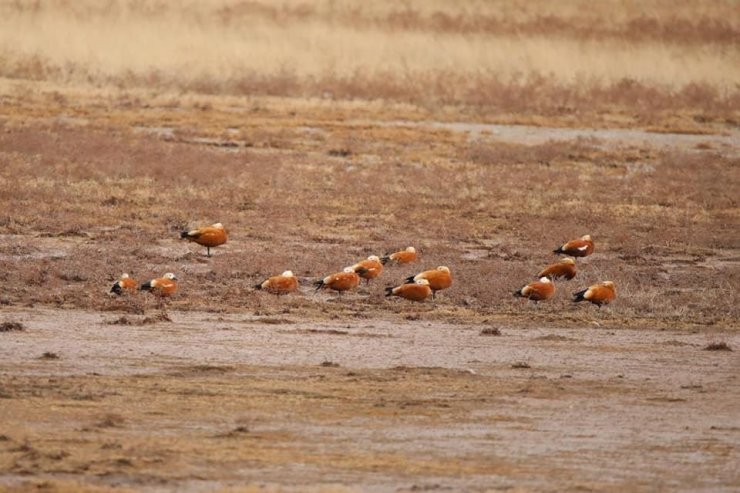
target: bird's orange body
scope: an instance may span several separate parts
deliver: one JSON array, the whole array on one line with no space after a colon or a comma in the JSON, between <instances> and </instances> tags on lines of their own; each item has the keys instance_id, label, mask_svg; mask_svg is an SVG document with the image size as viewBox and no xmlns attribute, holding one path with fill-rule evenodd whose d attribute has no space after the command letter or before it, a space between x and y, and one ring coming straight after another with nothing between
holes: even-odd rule
<instances>
[{"instance_id":1,"label":"bird's orange body","mask_svg":"<svg viewBox=\"0 0 740 493\"><path fill-rule=\"evenodd\" d=\"M226 243L228 238L227 231L221 223L217 223L210 226L182 232L180 237L207 247L207 253L210 257L210 248L216 247Z\"/></svg>"},{"instance_id":2,"label":"bird's orange body","mask_svg":"<svg viewBox=\"0 0 740 493\"><path fill-rule=\"evenodd\" d=\"M339 292L347 291L355 288L359 285L360 279L359 275L354 270L352 267L346 267L343 272L336 273L326 277L317 283L317 290L324 288L333 290Z\"/></svg>"},{"instance_id":3,"label":"bird's orange body","mask_svg":"<svg viewBox=\"0 0 740 493\"><path fill-rule=\"evenodd\" d=\"M574 257L585 257L593 253L594 249L594 244L590 235L585 235L578 239L569 241L553 251L555 253L568 255Z\"/></svg>"},{"instance_id":4,"label":"bird's orange body","mask_svg":"<svg viewBox=\"0 0 740 493\"><path fill-rule=\"evenodd\" d=\"M424 271L414 276L407 278L407 283L412 283L421 279L425 279L429 282L429 286L433 292L449 288L452 284L452 276L449 268L445 266L441 266L433 270Z\"/></svg>"},{"instance_id":5,"label":"bird's orange body","mask_svg":"<svg viewBox=\"0 0 740 493\"><path fill-rule=\"evenodd\" d=\"M135 293L138 289L138 284L135 279L131 278L128 274L124 273L120 278L113 286L110 291L118 295L127 294L131 294Z\"/></svg>"},{"instance_id":6,"label":"bird's orange body","mask_svg":"<svg viewBox=\"0 0 740 493\"><path fill-rule=\"evenodd\" d=\"M554 295L555 289L554 285L550 279L546 277L543 277L538 280L531 282L514 293L515 296L522 297L537 302L547 300L551 298Z\"/></svg>"},{"instance_id":7,"label":"bird's orange body","mask_svg":"<svg viewBox=\"0 0 740 493\"><path fill-rule=\"evenodd\" d=\"M537 274L537 278L547 277L553 280L561 278L564 278L568 280L573 279L576 275L576 268L575 261L570 258L564 258L560 262L549 265Z\"/></svg>"},{"instance_id":8,"label":"bird's orange body","mask_svg":"<svg viewBox=\"0 0 740 493\"><path fill-rule=\"evenodd\" d=\"M612 281L606 281L595 284L584 290L574 293L573 302L588 301L599 306L599 307L604 304L608 304L616 298L616 287Z\"/></svg>"},{"instance_id":9,"label":"bird's orange body","mask_svg":"<svg viewBox=\"0 0 740 493\"><path fill-rule=\"evenodd\" d=\"M416 251L414 247L410 246L404 250L392 253L383 257L381 260L383 264L385 264L390 261L394 263L401 264L406 264L414 262L417 260L417 255Z\"/></svg>"},{"instance_id":10,"label":"bird's orange body","mask_svg":"<svg viewBox=\"0 0 740 493\"><path fill-rule=\"evenodd\" d=\"M411 284L403 284L399 286L386 288L386 296L397 296L409 300L419 302L423 302L432 294L432 290L427 279L422 279Z\"/></svg>"},{"instance_id":11,"label":"bird's orange body","mask_svg":"<svg viewBox=\"0 0 740 493\"><path fill-rule=\"evenodd\" d=\"M173 273L166 273L163 277L150 280L146 283L142 284L141 289L147 291L149 291L153 294L161 298L171 297L177 291L177 279Z\"/></svg>"},{"instance_id":12,"label":"bird's orange body","mask_svg":"<svg viewBox=\"0 0 740 493\"><path fill-rule=\"evenodd\" d=\"M278 276L272 276L256 286L257 289L260 289L272 294L281 295L296 291L298 287L298 281L291 271L287 271Z\"/></svg>"},{"instance_id":13,"label":"bird's orange body","mask_svg":"<svg viewBox=\"0 0 740 493\"><path fill-rule=\"evenodd\" d=\"M379 257L373 255L364 260L363 260L352 266L353 270L362 278L368 282L377 277L383 272L383 265L381 262Z\"/></svg>"}]
</instances>

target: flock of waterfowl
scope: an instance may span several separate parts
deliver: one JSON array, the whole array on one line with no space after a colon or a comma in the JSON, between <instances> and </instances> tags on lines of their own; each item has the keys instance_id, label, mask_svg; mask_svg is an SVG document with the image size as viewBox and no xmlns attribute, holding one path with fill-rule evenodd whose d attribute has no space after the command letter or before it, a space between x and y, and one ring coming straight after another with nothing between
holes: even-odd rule
<instances>
[{"instance_id":1,"label":"flock of waterfowl","mask_svg":"<svg viewBox=\"0 0 740 493\"><path fill-rule=\"evenodd\" d=\"M572 280L576 275L575 257L586 257L594 252L594 243L590 235L585 235L578 239L569 241L555 249L553 253L567 255L574 258L566 258L557 263L549 265L537 274L538 280L532 282L514 292L514 296L522 297L537 302L550 299L555 293L554 280L559 279ZM600 307L613 301L616 297L616 289L613 281L603 281L573 294L573 302L588 301Z\"/></svg>"},{"instance_id":2,"label":"flock of waterfowl","mask_svg":"<svg viewBox=\"0 0 740 493\"><path fill-rule=\"evenodd\" d=\"M537 303L552 298L555 292L554 281L559 279L572 280L576 275L575 257L585 257L594 252L594 242L589 234L578 239L569 241L552 252L569 256L557 263L549 265L539 272L536 280L516 291L514 295ZM373 255L315 282L316 290L329 289L340 294L358 287L364 278L367 284L381 275L386 265L410 264L417 260L417 250L411 246L404 250L388 254L382 257ZM422 303L430 297L435 298L437 292L449 288L453 281L450 269L446 266L440 266L435 269L427 270L406 278L402 284L384 289L387 297L394 296ZM172 273L166 273L162 277L150 280L140 285L125 272L110 290L117 295L132 294L140 290L152 293L161 301L173 295L177 289L177 277ZM211 256L211 249L225 243L228 239L226 230L220 222L210 226L182 232L180 237L207 247L207 257ZM574 302L588 301L599 306L610 303L617 296L613 281L604 281L572 294ZM255 285L255 289L278 295L288 294L298 290L298 278L289 270L279 275L270 277Z\"/></svg>"}]
</instances>

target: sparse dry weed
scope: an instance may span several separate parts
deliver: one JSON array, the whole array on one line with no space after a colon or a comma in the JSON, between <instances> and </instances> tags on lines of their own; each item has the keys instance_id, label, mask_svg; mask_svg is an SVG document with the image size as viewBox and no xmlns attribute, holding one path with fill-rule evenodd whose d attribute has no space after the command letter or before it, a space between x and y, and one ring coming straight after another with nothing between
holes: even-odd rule
<instances>
[{"instance_id":1,"label":"sparse dry weed","mask_svg":"<svg viewBox=\"0 0 740 493\"><path fill-rule=\"evenodd\" d=\"M153 302L110 299L105 294L122 271L142 280L173 270L182 279L171 308L213 311L257 311L275 319L292 312L302 317L353 317L387 313L462 322L494 312L540 320L587 320L595 316L637 321L649 318L664 323L727 324L739 315L732 285L738 282L736 265L737 221L738 160L709 150L664 151L637 147L605 147L594 141L551 142L532 146L482 141L470 145L449 135L412 131L386 134L370 127L345 129L332 125L319 129L332 134L319 142L304 134L288 134L281 148L223 150L218 147L121 134L98 128L8 128L0 137L5 220L0 223L0 271L8 304L34 303L140 313L153 309ZM578 261L578 276L571 282L557 282L555 298L535 309L509 295L555 258L550 252L556 245L587 232L597 240L596 255ZM421 252L418 264L388 267L380 280L334 302L334 295L312 292L311 282L363 258L412 244ZM440 265L450 265L456 283L435 302L416 307L382 300L382 289L416 272ZM208 260L197 246L178 240L178 231L187 226L218 221L226 223L231 239ZM618 299L610 309L570 304L570 293L606 278L618 284ZM255 283L289 268L297 273L302 292L278 299L251 290ZM330 156L328 152L347 140L347 131L359 139L347 156ZM426 155L424 146L434 146L434 155Z\"/></svg>"}]
</instances>

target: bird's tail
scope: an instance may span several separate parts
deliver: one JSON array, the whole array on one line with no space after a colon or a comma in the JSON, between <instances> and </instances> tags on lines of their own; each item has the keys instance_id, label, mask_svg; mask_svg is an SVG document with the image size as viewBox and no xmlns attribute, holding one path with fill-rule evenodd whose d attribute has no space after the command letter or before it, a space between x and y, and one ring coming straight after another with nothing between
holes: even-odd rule
<instances>
[{"instance_id":1,"label":"bird's tail","mask_svg":"<svg viewBox=\"0 0 740 493\"><path fill-rule=\"evenodd\" d=\"M147 291L151 290L151 281L141 284L140 289L143 291Z\"/></svg>"},{"instance_id":2,"label":"bird's tail","mask_svg":"<svg viewBox=\"0 0 740 493\"><path fill-rule=\"evenodd\" d=\"M573 294L573 302L578 302L583 301L585 300L584 296L588 289L584 289L584 290L574 293Z\"/></svg>"},{"instance_id":3,"label":"bird's tail","mask_svg":"<svg viewBox=\"0 0 740 493\"><path fill-rule=\"evenodd\" d=\"M317 281L313 284L316 286L316 291L318 291L324 287L324 281L323 279L319 281Z\"/></svg>"},{"instance_id":4,"label":"bird's tail","mask_svg":"<svg viewBox=\"0 0 740 493\"><path fill-rule=\"evenodd\" d=\"M122 293L122 289L119 283L117 281L112 287L110 291L111 293L115 293L117 295L121 295Z\"/></svg>"},{"instance_id":5,"label":"bird's tail","mask_svg":"<svg viewBox=\"0 0 740 493\"><path fill-rule=\"evenodd\" d=\"M414 280L415 276L413 275L411 276L410 276L405 279L405 283L410 284L408 283L413 283L416 281Z\"/></svg>"},{"instance_id":6,"label":"bird's tail","mask_svg":"<svg viewBox=\"0 0 740 493\"><path fill-rule=\"evenodd\" d=\"M561 254L563 253L562 246L560 246L554 250L553 249L553 253L557 254Z\"/></svg>"},{"instance_id":7,"label":"bird's tail","mask_svg":"<svg viewBox=\"0 0 740 493\"><path fill-rule=\"evenodd\" d=\"M359 275L363 275L367 273L368 271L369 270L363 267L358 267L354 269L354 272L358 274Z\"/></svg>"},{"instance_id":8,"label":"bird's tail","mask_svg":"<svg viewBox=\"0 0 740 493\"><path fill-rule=\"evenodd\" d=\"M518 290L513 293L513 296L518 297L523 297L522 290L523 288Z\"/></svg>"},{"instance_id":9,"label":"bird's tail","mask_svg":"<svg viewBox=\"0 0 740 493\"><path fill-rule=\"evenodd\" d=\"M180 238L189 238L190 236L190 232L188 231L182 231L180 234Z\"/></svg>"},{"instance_id":10,"label":"bird's tail","mask_svg":"<svg viewBox=\"0 0 740 493\"><path fill-rule=\"evenodd\" d=\"M390 256L386 254L380 259L381 263L384 265L391 260Z\"/></svg>"},{"instance_id":11,"label":"bird's tail","mask_svg":"<svg viewBox=\"0 0 740 493\"><path fill-rule=\"evenodd\" d=\"M386 288L385 289L385 296L388 297L392 296L394 288L395 287L388 287Z\"/></svg>"},{"instance_id":12,"label":"bird's tail","mask_svg":"<svg viewBox=\"0 0 740 493\"><path fill-rule=\"evenodd\" d=\"M253 286L255 290L262 290L262 283L259 283Z\"/></svg>"}]
</instances>

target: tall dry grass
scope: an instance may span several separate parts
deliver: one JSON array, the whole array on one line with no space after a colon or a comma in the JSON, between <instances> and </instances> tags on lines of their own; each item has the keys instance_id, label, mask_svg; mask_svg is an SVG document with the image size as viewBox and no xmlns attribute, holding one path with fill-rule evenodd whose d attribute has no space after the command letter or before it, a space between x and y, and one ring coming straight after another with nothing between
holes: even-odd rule
<instances>
[{"instance_id":1,"label":"tall dry grass","mask_svg":"<svg viewBox=\"0 0 740 493\"><path fill-rule=\"evenodd\" d=\"M214 93L389 99L428 104L461 104L503 107L508 95L522 92L521 98L543 107L546 100L554 100L551 110L598 103L639 106L655 92L685 108L730 106L737 110L740 73L740 28L732 1L695 5L656 1L647 6L636 2L602 2L596 5L572 2L431 2L333 2L300 3L290 2L161 2L150 0L142 2L48 2L41 4L3 3L0 10L0 76L117 87L143 86ZM697 100L683 97L690 90Z\"/></svg>"}]
</instances>

